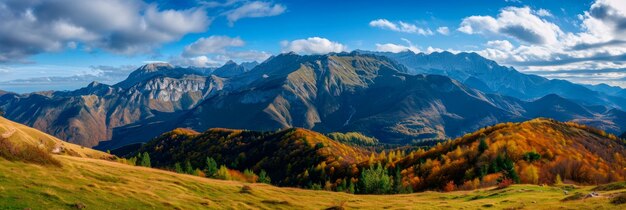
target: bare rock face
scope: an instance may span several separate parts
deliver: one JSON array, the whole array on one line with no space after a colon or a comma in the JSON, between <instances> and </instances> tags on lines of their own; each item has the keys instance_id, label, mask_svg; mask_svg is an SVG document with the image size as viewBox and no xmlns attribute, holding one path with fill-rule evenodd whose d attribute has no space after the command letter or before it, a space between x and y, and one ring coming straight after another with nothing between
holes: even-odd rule
<instances>
[{"instance_id":1,"label":"bare rock face","mask_svg":"<svg viewBox=\"0 0 626 210\"><path fill-rule=\"evenodd\" d=\"M140 68L131 74L128 79L116 85L112 86L95 82L79 90L67 92L37 93L21 95L13 94L5 94L0 101L0 105L9 110L6 115L7 117L54 135L70 142L90 147L96 146L101 141L111 139L114 128L127 125L154 117L156 113L172 113L191 109L205 97L223 88L223 82L216 78L192 74L186 69L176 68L168 64L148 64Z\"/></svg>"}]
</instances>

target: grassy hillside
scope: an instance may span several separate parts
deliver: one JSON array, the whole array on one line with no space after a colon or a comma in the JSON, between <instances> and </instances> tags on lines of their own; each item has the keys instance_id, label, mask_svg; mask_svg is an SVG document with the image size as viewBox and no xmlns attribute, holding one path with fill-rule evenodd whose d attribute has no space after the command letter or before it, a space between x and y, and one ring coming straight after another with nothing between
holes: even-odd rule
<instances>
[{"instance_id":1,"label":"grassy hillside","mask_svg":"<svg viewBox=\"0 0 626 210\"><path fill-rule=\"evenodd\" d=\"M555 208L578 209L613 209L626 207L626 183L616 183L595 187L582 187L558 184L554 186L524 185L514 185L504 189L486 188L475 190L446 192L427 192L399 195L357 195L339 192L305 190L293 188L281 188L269 185L217 180L156 169L129 165L109 160L115 158L107 154L60 141L36 130L0 118L0 209L212 209L349 209L353 208L368 209L455 209L466 208L473 209L484 208L517 209L527 208L546 209ZM246 165L259 155L265 155L270 166L275 165L277 160L283 163L294 163L291 168L301 170L298 163L304 161L322 161L314 170L325 171L327 180L333 170L340 171L347 163L351 170L360 159L366 159L362 164L369 164L373 161L385 163L389 168L413 161L400 153L392 152L396 157L390 158L383 153L367 157L367 152L332 141L320 134L301 129L294 129L277 132L256 132L222 129L213 129L203 133L179 129L166 134L160 141L154 141L145 148L154 148L153 152L170 151L160 155L173 155L160 160L155 152L155 164L167 164L166 158L181 158L185 151L192 155L194 150L183 149L177 153L169 150L190 147L196 147L220 154L228 161L231 157L225 148L240 149L251 155L249 160L236 153L240 164ZM524 124L507 124L493 127L479 132L490 136ZM599 132L575 125L556 123L569 129L578 129L584 134L604 136ZM417 157L443 150L452 143L436 147ZM467 144L472 135L453 141L459 145ZM41 154L36 158L46 158L55 162L32 161L32 154ZM499 138L494 138L489 148L496 147ZM526 123L555 123L551 121L538 120ZM607 149L620 146L609 142ZM591 191L598 191L597 195L588 197ZM577 148L576 144L565 141L572 147ZM267 167L260 160L256 165ZM290 176L286 176L284 180L289 180ZM599 165L606 163L599 160ZM408 157L416 157L416 153Z\"/></svg>"},{"instance_id":2,"label":"grassy hillside","mask_svg":"<svg viewBox=\"0 0 626 210\"><path fill-rule=\"evenodd\" d=\"M202 208L215 209L321 209L339 206L349 209L355 208L370 209L418 209L475 209L491 207L502 209L548 209L552 208L579 209L613 209L626 207L624 203L620 205L610 203L614 196L626 193L624 189L605 191L599 191L599 197L561 201L566 198L579 193L585 195L592 191L592 187L568 188L568 195L564 195L562 187L544 187L533 185L517 185L503 190L489 189L451 192L447 193L429 192L401 195L356 195L335 192L304 190L292 188L280 188L262 184L248 184L232 181L223 181L122 164L110 161L64 156L57 156L64 167L60 168L42 166L20 162L10 162L0 158L0 209L68 209L82 207L89 209L198 209ZM249 191L242 191L242 186L250 186Z\"/></svg>"},{"instance_id":3,"label":"grassy hillside","mask_svg":"<svg viewBox=\"0 0 626 210\"><path fill-rule=\"evenodd\" d=\"M7 159L18 160L43 164L47 164L60 165L49 155L53 154L104 159L111 159L114 157L109 154L69 143L35 129L26 126L18 123L13 122L0 116L0 157Z\"/></svg>"}]
</instances>

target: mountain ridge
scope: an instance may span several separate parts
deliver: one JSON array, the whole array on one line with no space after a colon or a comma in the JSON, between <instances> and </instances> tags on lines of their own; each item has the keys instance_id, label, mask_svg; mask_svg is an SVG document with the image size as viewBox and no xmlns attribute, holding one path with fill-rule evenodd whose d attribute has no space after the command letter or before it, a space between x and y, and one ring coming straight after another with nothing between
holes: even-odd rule
<instances>
[{"instance_id":1,"label":"mountain ridge","mask_svg":"<svg viewBox=\"0 0 626 210\"><path fill-rule=\"evenodd\" d=\"M147 64L131 74L127 80L114 85L93 83L82 89L71 91L41 92L21 95L9 93L0 94L0 106L6 110L6 116L13 120L32 126L71 142L104 150L117 148L129 144L147 141L153 137L177 127L185 127L202 130L212 127L225 127L258 130L273 130L292 127L301 127L323 132L345 132L356 131L375 137L385 143L402 144L427 140L437 140L456 137L484 126L510 121L521 121L543 116L565 121L575 121L599 127L613 133L622 133L626 115L605 105L591 105L567 98L545 100L550 94L532 99L523 99L477 90L460 81L445 76L410 74L410 69L390 58L369 53L355 51L348 53L333 53L322 55L298 55L294 53L285 53L274 56L248 70L226 77L203 73L197 69L176 67L165 64ZM478 66L491 65L493 69L505 68L476 54L464 54L460 56L449 53L433 54L432 64L438 63L452 71L455 64L444 62L436 57L457 57L461 64L475 59ZM230 63L223 68L234 67L241 70L244 64ZM476 78L475 85L481 82L481 78ZM517 72L512 68L505 71Z\"/></svg>"}]
</instances>

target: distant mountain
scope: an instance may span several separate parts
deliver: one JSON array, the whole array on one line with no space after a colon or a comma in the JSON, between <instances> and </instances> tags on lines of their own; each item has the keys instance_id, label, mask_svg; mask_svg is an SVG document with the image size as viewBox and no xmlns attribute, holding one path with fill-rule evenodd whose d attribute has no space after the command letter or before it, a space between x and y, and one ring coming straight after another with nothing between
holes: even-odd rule
<instances>
[{"instance_id":1,"label":"distant mountain","mask_svg":"<svg viewBox=\"0 0 626 210\"><path fill-rule=\"evenodd\" d=\"M257 67L255 66L259 64L256 62L250 62L246 63L238 64L231 60L227 62L222 66L214 70L211 74L221 77L227 78L235 76L240 75L251 70L252 68Z\"/></svg>"},{"instance_id":2,"label":"distant mountain","mask_svg":"<svg viewBox=\"0 0 626 210\"><path fill-rule=\"evenodd\" d=\"M583 85L576 84L563 80L549 79L535 75L521 73L511 67L502 66L475 53L462 53L454 54L446 51L442 52L436 52L429 54L419 53L417 54L410 51L397 53L379 52L363 52L386 56L406 66L411 74L435 74L448 76L465 84L486 93L494 93L511 96L525 100L539 98L551 94L555 94L574 101L588 105L601 105L615 107L626 108L626 98L613 95L605 94L604 91L595 91L588 88Z\"/></svg>"},{"instance_id":3,"label":"distant mountain","mask_svg":"<svg viewBox=\"0 0 626 210\"><path fill-rule=\"evenodd\" d=\"M101 141L110 139L114 132L114 128L149 119L154 120L160 117L162 113L171 113L189 109L193 107L202 99L222 88L222 78L201 76L196 72L174 67L164 64L150 64L142 67L133 73L124 81L112 86L97 83L93 83L84 88L73 91L44 92L20 95L9 93L0 96L0 106L6 110L6 117L24 123L73 143L91 147L96 145ZM158 130L162 132L166 130Z\"/></svg>"},{"instance_id":4,"label":"distant mountain","mask_svg":"<svg viewBox=\"0 0 626 210\"><path fill-rule=\"evenodd\" d=\"M230 77L249 71L255 67L259 64L257 61L247 62L243 62L238 64L231 60L229 60L223 65L219 67L197 67L191 66L187 68L193 70L203 75L207 76L214 75L222 77Z\"/></svg>"},{"instance_id":5,"label":"distant mountain","mask_svg":"<svg viewBox=\"0 0 626 210\"><path fill-rule=\"evenodd\" d=\"M124 80L137 67L129 66L125 66L117 68L106 66L98 66L93 68L92 74L84 74L64 77L62 76L48 76L25 79L20 79L0 82L0 89L4 89L19 93L25 93L56 90L58 91L78 89L85 86L94 81L106 84L114 84Z\"/></svg>"},{"instance_id":6,"label":"distant mountain","mask_svg":"<svg viewBox=\"0 0 626 210\"><path fill-rule=\"evenodd\" d=\"M246 81L240 87L207 99L184 117L184 126L200 130L210 127L223 127L262 130L274 130L278 128L301 127L324 132L335 131L358 131L375 137L386 143L407 143L414 139L444 139L446 135L455 136L474 129L501 121L514 120L518 118L491 102L489 97L446 77L440 76L407 75L404 67L384 57L353 53L306 56L291 54L282 54L259 65L249 73L233 78L233 81ZM473 106L474 110L464 109Z\"/></svg>"},{"instance_id":7,"label":"distant mountain","mask_svg":"<svg viewBox=\"0 0 626 210\"><path fill-rule=\"evenodd\" d=\"M564 121L575 121L599 127L618 134L624 130L626 116L619 110L600 105L592 105L550 93L535 100L522 100L509 96L479 91L446 76L437 75L409 74L412 70L385 56L353 52L303 56L292 53L276 55L248 70L245 64L228 63L208 76L194 68L184 68L163 64L148 64L131 73L126 80L112 86L98 83L93 83L84 88L73 91L53 92L41 92L21 95L12 93L0 94L0 107L4 109L8 118L34 127L71 142L104 150L145 141L180 126L201 130L215 127L271 131L287 128L300 127L326 133L355 131L376 138L382 143L403 144L456 137L479 128L501 122L521 121L539 117L550 117ZM445 66L448 61L441 59L436 61L428 60L430 66ZM466 58L481 63L496 64L468 54ZM485 87L496 85L483 82L477 77L467 77ZM525 76L518 72L517 76ZM459 57L451 54L446 56Z\"/></svg>"}]
</instances>

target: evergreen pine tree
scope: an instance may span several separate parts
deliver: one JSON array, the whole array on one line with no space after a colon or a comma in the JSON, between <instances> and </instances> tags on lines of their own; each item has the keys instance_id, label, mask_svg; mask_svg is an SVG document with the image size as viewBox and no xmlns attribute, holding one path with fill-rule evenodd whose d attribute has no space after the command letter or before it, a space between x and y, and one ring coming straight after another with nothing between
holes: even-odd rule
<instances>
[{"instance_id":1,"label":"evergreen pine tree","mask_svg":"<svg viewBox=\"0 0 626 210\"><path fill-rule=\"evenodd\" d=\"M187 174L193 174L194 170L189 160L187 160L185 164L185 167L184 172Z\"/></svg>"},{"instance_id":2,"label":"evergreen pine tree","mask_svg":"<svg viewBox=\"0 0 626 210\"><path fill-rule=\"evenodd\" d=\"M149 154L146 152L145 151L141 157L141 164L139 165L146 167L151 167L151 162Z\"/></svg>"},{"instance_id":3,"label":"evergreen pine tree","mask_svg":"<svg viewBox=\"0 0 626 210\"><path fill-rule=\"evenodd\" d=\"M261 170L261 172L259 174L258 182L261 183L271 184L271 180L269 176L265 170Z\"/></svg>"},{"instance_id":4,"label":"evergreen pine tree","mask_svg":"<svg viewBox=\"0 0 626 210\"><path fill-rule=\"evenodd\" d=\"M355 186L353 182L351 180L348 188L348 192L352 194L356 193L355 192Z\"/></svg>"},{"instance_id":5,"label":"evergreen pine tree","mask_svg":"<svg viewBox=\"0 0 626 210\"><path fill-rule=\"evenodd\" d=\"M176 162L174 168L175 168L175 172L179 173L183 173L184 172L182 168L180 163L178 162Z\"/></svg>"},{"instance_id":6,"label":"evergreen pine tree","mask_svg":"<svg viewBox=\"0 0 626 210\"><path fill-rule=\"evenodd\" d=\"M394 183L395 189L394 189L396 193L405 193L404 190L404 188L402 182L402 178L401 173L399 168L396 168L394 176Z\"/></svg>"},{"instance_id":7,"label":"evergreen pine tree","mask_svg":"<svg viewBox=\"0 0 626 210\"><path fill-rule=\"evenodd\" d=\"M360 184L360 193L369 194L367 193L376 194L385 194L390 192L392 187L391 179L388 174L386 169L382 167L381 163L378 163L376 168L370 167L370 169L365 169L361 174L361 179L359 180Z\"/></svg>"},{"instance_id":8,"label":"evergreen pine tree","mask_svg":"<svg viewBox=\"0 0 626 210\"><path fill-rule=\"evenodd\" d=\"M479 152L479 154L481 154L488 149L488 145L486 141L486 137L481 137L480 140L478 148Z\"/></svg>"},{"instance_id":9,"label":"evergreen pine tree","mask_svg":"<svg viewBox=\"0 0 626 210\"><path fill-rule=\"evenodd\" d=\"M213 158L209 157L207 157L206 163L206 167L205 172L207 177L213 177L216 173L218 169L218 167L217 163Z\"/></svg>"}]
</instances>

